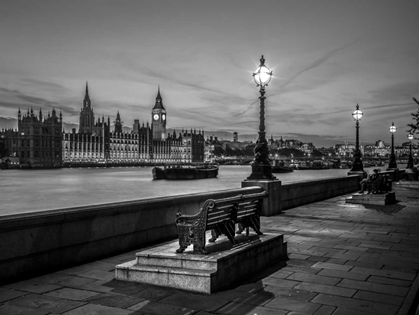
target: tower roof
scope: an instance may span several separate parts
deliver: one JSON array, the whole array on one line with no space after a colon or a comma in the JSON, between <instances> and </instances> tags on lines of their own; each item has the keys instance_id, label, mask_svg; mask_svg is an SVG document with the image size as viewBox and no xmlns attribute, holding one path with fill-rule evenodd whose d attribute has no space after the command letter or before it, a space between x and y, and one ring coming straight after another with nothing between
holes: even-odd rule
<instances>
[{"instance_id":1,"label":"tower roof","mask_svg":"<svg viewBox=\"0 0 420 315\"><path fill-rule=\"evenodd\" d=\"M85 96L85 100L90 100L89 94L88 91L88 83L86 80L86 85Z\"/></svg>"},{"instance_id":2,"label":"tower roof","mask_svg":"<svg viewBox=\"0 0 420 315\"><path fill-rule=\"evenodd\" d=\"M162 98L160 94L160 86L158 86L158 92L156 98L155 106L154 106L153 110L158 109L165 110L164 106L163 105Z\"/></svg>"}]
</instances>

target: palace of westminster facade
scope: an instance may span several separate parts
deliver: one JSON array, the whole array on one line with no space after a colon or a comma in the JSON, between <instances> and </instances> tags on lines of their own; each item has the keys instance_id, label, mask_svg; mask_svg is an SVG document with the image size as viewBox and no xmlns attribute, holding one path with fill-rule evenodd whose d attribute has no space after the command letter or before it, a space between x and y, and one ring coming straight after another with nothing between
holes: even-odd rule
<instances>
[{"instance_id":1,"label":"palace of westminster facade","mask_svg":"<svg viewBox=\"0 0 420 315\"><path fill-rule=\"evenodd\" d=\"M89 95L87 82L86 90L80 115L78 133L75 128L70 132L63 132L62 114L57 115L55 109L44 118L40 109L39 115L34 114L32 109L22 116L20 108L18 114L18 130L11 129L0 131L0 140L8 151L8 155L12 158L19 159L19 165L33 167L54 167L86 165L92 166L115 165L147 165L171 163L204 162L204 131L183 130L178 134L166 134L167 113L162 101L159 87L154 106L152 110L152 123L141 124L135 119L132 132L124 132L119 112L118 111L112 132L110 117L95 120L93 109Z\"/></svg>"}]
</instances>

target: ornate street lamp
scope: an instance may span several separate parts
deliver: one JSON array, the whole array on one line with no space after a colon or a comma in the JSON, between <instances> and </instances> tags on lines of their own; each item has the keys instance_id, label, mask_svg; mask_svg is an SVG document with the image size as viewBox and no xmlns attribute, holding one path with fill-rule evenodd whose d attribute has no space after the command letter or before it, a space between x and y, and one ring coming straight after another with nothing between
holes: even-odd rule
<instances>
[{"instance_id":1,"label":"ornate street lamp","mask_svg":"<svg viewBox=\"0 0 420 315\"><path fill-rule=\"evenodd\" d=\"M265 64L264 56L262 56L260 60L260 65L253 74L253 77L257 87L260 87L260 113L259 136L254 149L254 158L252 164L252 171L251 175L246 179L251 180L272 180L276 179L272 173L272 168L271 161L269 158L269 153L268 144L265 135L265 106L264 102L265 98L265 88L271 80L272 73Z\"/></svg>"},{"instance_id":2,"label":"ornate street lamp","mask_svg":"<svg viewBox=\"0 0 420 315\"><path fill-rule=\"evenodd\" d=\"M362 154L359 147L359 122L363 115L363 111L359 110L359 106L357 103L356 109L352 114L353 119L356 121L356 141L355 150L353 154L353 158L352 167L349 173L356 172L364 172L362 160L361 161Z\"/></svg>"},{"instance_id":3,"label":"ornate street lamp","mask_svg":"<svg viewBox=\"0 0 420 315\"><path fill-rule=\"evenodd\" d=\"M413 169L414 167L414 163L412 155L412 146L413 134L410 133L408 136L409 141L410 139L410 144L409 149L410 149L409 153L409 157L408 161L406 169L407 168Z\"/></svg>"},{"instance_id":4,"label":"ornate street lamp","mask_svg":"<svg viewBox=\"0 0 420 315\"><path fill-rule=\"evenodd\" d=\"M394 133L395 133L397 129L394 125L394 122L392 122L392 124L389 130L390 130L391 136L391 152L388 169L396 169L397 167L396 159L395 155L394 146Z\"/></svg>"}]
</instances>

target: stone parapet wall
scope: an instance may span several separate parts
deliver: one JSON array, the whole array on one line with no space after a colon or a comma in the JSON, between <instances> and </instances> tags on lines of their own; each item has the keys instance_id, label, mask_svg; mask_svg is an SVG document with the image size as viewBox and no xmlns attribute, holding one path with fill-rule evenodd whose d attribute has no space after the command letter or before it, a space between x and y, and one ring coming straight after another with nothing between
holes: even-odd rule
<instances>
[{"instance_id":1,"label":"stone parapet wall","mask_svg":"<svg viewBox=\"0 0 420 315\"><path fill-rule=\"evenodd\" d=\"M4 216L0 216L0 284L18 280L110 256L147 246L177 237L175 222L177 211L186 214L196 214L207 199L216 199L230 197L240 194L250 194L266 190L272 194L264 204L267 209L263 209L263 216L278 215L283 210L353 192L359 189L360 176L355 175L343 177L293 183L282 185L278 180L273 189L271 184L234 189L139 200L56 210Z\"/></svg>"},{"instance_id":2,"label":"stone parapet wall","mask_svg":"<svg viewBox=\"0 0 420 315\"><path fill-rule=\"evenodd\" d=\"M195 214L207 199L216 199L230 197L242 194L262 192L262 187L250 187L227 190L149 199L47 211L5 216L0 216L0 283L5 283L60 269L139 248L143 246L159 242L177 237L175 222L177 211L186 214Z\"/></svg>"},{"instance_id":3,"label":"stone parapet wall","mask_svg":"<svg viewBox=\"0 0 420 315\"><path fill-rule=\"evenodd\" d=\"M356 175L349 176L308 181L285 184L281 186L281 207L280 211L299 206L345 194L354 192L360 189L360 177Z\"/></svg>"}]
</instances>

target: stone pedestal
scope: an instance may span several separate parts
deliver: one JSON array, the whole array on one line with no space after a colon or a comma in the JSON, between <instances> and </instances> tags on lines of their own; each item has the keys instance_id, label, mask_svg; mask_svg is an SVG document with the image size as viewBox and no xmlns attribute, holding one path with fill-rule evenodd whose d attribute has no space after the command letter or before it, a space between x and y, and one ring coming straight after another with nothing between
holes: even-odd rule
<instances>
[{"instance_id":1,"label":"stone pedestal","mask_svg":"<svg viewBox=\"0 0 420 315\"><path fill-rule=\"evenodd\" d=\"M388 168L385 170L389 171L393 171L394 173L392 180L395 181L399 181L400 179L399 173L399 169L397 168Z\"/></svg>"},{"instance_id":2,"label":"stone pedestal","mask_svg":"<svg viewBox=\"0 0 420 315\"><path fill-rule=\"evenodd\" d=\"M277 179L272 173L272 165L270 164L265 164L253 162L251 165L252 169L252 173L251 174L247 179L248 180L273 180Z\"/></svg>"},{"instance_id":3,"label":"stone pedestal","mask_svg":"<svg viewBox=\"0 0 420 315\"><path fill-rule=\"evenodd\" d=\"M346 174L349 175L359 175L361 178L362 181L364 174L367 172L363 171L350 171Z\"/></svg>"},{"instance_id":4,"label":"stone pedestal","mask_svg":"<svg viewBox=\"0 0 420 315\"><path fill-rule=\"evenodd\" d=\"M352 195L352 197L346 198L346 203L361 204L382 205L386 205L396 203L395 192L387 192L389 193L379 194L373 194L357 193Z\"/></svg>"},{"instance_id":5,"label":"stone pedestal","mask_svg":"<svg viewBox=\"0 0 420 315\"><path fill-rule=\"evenodd\" d=\"M263 205L262 216L272 216L281 213L281 180L247 180L241 182L241 188L255 186L261 187L268 193L268 197L263 199Z\"/></svg>"},{"instance_id":6,"label":"stone pedestal","mask_svg":"<svg viewBox=\"0 0 420 315\"><path fill-rule=\"evenodd\" d=\"M136 254L135 260L116 266L115 277L119 280L143 283L209 294L230 286L243 278L262 270L274 262L287 259L287 243L283 243L283 235L267 233L263 235L237 236L238 244L233 246L226 238L222 238L215 243L206 245L209 255L193 254L191 245L183 254L178 254L174 251L179 247L178 240L168 244L154 246Z\"/></svg>"},{"instance_id":7,"label":"stone pedestal","mask_svg":"<svg viewBox=\"0 0 420 315\"><path fill-rule=\"evenodd\" d=\"M393 188L397 189L401 188L406 189L411 189L418 190L419 188L419 181L413 181L401 180L401 181L393 183Z\"/></svg>"}]
</instances>

